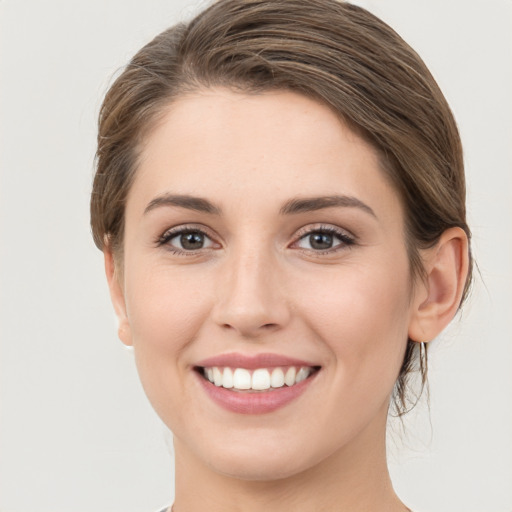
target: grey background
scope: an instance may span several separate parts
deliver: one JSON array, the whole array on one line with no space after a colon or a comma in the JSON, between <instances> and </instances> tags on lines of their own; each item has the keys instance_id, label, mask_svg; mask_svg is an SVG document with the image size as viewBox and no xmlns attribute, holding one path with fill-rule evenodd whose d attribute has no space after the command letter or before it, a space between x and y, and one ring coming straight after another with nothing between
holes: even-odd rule
<instances>
[{"instance_id":1,"label":"grey background","mask_svg":"<svg viewBox=\"0 0 512 512\"><path fill-rule=\"evenodd\" d=\"M131 354L117 341L115 321L108 298L101 254L94 248L88 227L88 198L92 174L97 111L112 75L140 46L164 28L196 11L203 3L173 0L90 0L83 2L64 0L6 0L0 1L0 443L0 511L150 512L171 502L173 489L171 437L147 403L137 379ZM474 232L474 250L483 280L478 277L471 301L440 340L434 341L431 360L431 416L424 403L407 419L405 435L394 425L390 453L391 468L398 493L417 512L512 512L512 295L511 75L511 1L379 0L358 2L386 20L420 53L445 92L459 123L465 149L468 179L469 218Z\"/></svg>"}]
</instances>

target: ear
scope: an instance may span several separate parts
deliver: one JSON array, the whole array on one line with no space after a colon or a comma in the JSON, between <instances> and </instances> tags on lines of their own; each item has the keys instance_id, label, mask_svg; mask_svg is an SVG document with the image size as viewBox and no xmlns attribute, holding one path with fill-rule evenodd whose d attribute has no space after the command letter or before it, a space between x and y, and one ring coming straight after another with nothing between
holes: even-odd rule
<instances>
[{"instance_id":1,"label":"ear","mask_svg":"<svg viewBox=\"0 0 512 512\"><path fill-rule=\"evenodd\" d=\"M116 264L115 259L109 247L106 245L103 251L104 256L105 270L112 302L118 321L118 335L120 339L126 346L132 346L131 331L127 314L123 288L121 283L119 274L116 270Z\"/></svg>"},{"instance_id":2,"label":"ear","mask_svg":"<svg viewBox=\"0 0 512 512\"><path fill-rule=\"evenodd\" d=\"M414 299L413 310L409 327L409 338L419 342L429 341L436 337L449 323L457 312L462 296L468 272L469 259L468 250L468 239L466 234L461 228L455 227L447 230L443 233L438 242L434 247L424 252L423 257L426 274L426 279L418 284Z\"/></svg>"}]
</instances>

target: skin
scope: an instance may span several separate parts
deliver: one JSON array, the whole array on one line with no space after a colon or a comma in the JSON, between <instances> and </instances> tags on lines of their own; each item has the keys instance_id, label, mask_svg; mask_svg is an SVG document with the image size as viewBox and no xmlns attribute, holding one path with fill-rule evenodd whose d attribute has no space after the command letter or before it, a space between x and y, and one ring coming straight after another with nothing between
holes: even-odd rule
<instances>
[{"instance_id":1,"label":"skin","mask_svg":"<svg viewBox=\"0 0 512 512\"><path fill-rule=\"evenodd\" d=\"M346 127L328 107L289 91L247 95L214 88L175 100L144 142L135 181L128 195L122 269L116 267L112 253L105 248L106 269L123 343L133 345L140 378L153 407L174 434L176 465L176 512L207 510L230 511L407 510L393 492L386 465L385 428L390 396L401 365L407 339L428 340L438 334L455 313L467 270L465 234L459 229L448 230L435 247L422 253L427 273L426 281L411 278L404 234L404 213L398 196L380 168L377 151ZM193 367L202 359L230 352L249 354L271 352L314 362L322 368L304 394L281 409L268 414L244 415L221 409L203 392ZM284 215L281 210L291 199L336 196L355 198L365 205L333 206ZM207 234L203 248L187 252L180 244L180 236L158 243L170 228L202 229ZM219 211L209 213L165 203L166 194L194 196L208 201ZM341 234L333 236L333 248L321 251L311 246L309 235L327 227Z\"/></svg>"}]
</instances>

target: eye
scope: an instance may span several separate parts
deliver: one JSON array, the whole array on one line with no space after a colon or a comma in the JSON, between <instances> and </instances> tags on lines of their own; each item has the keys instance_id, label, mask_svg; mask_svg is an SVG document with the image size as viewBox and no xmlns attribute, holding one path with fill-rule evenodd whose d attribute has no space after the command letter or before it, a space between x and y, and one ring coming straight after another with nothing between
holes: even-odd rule
<instances>
[{"instance_id":1,"label":"eye","mask_svg":"<svg viewBox=\"0 0 512 512\"><path fill-rule=\"evenodd\" d=\"M196 251L213 247L214 243L208 235L199 229L180 228L167 231L158 241L158 245L165 245L176 252L189 252Z\"/></svg>"},{"instance_id":2,"label":"eye","mask_svg":"<svg viewBox=\"0 0 512 512\"><path fill-rule=\"evenodd\" d=\"M198 232L187 232L175 236L169 241L170 245L176 246L177 248L187 250L196 250L211 246L211 241L204 233Z\"/></svg>"},{"instance_id":3,"label":"eye","mask_svg":"<svg viewBox=\"0 0 512 512\"><path fill-rule=\"evenodd\" d=\"M354 244L354 239L345 233L329 226L321 228L310 230L299 238L295 245L299 248L320 253L327 252L333 252L340 248Z\"/></svg>"}]
</instances>

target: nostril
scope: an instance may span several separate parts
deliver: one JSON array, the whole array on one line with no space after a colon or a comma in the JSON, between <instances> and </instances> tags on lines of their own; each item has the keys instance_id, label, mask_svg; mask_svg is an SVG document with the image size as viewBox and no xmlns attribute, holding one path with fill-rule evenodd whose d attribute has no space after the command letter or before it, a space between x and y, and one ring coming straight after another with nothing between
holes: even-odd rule
<instances>
[{"instance_id":1,"label":"nostril","mask_svg":"<svg viewBox=\"0 0 512 512\"><path fill-rule=\"evenodd\" d=\"M266 323L268 324L264 324L259 327L261 329L269 330L274 329L279 327L278 324L274 323ZM236 327L235 326L228 323L224 323L222 326L223 328L230 329L235 329L236 331Z\"/></svg>"},{"instance_id":2,"label":"nostril","mask_svg":"<svg viewBox=\"0 0 512 512\"><path fill-rule=\"evenodd\" d=\"M282 328L288 323L290 316L290 312L286 303L282 300L272 300L272 297L266 298L263 297L257 298L256 294L251 294L251 299L247 298L247 294L232 294L225 300L219 300L214 306L212 313L212 318L217 325L221 327L224 332L232 331L236 331L243 335L251 337L265 332L268 333L273 332Z\"/></svg>"}]
</instances>

